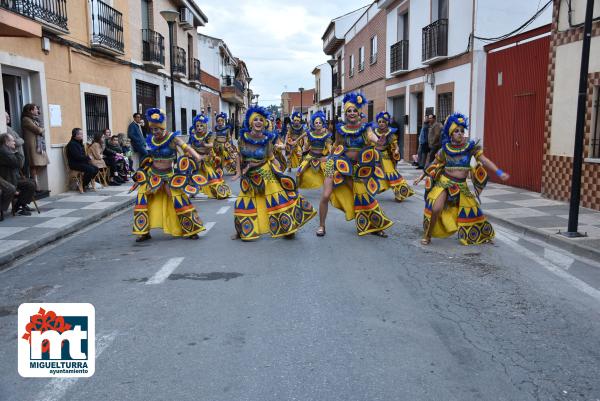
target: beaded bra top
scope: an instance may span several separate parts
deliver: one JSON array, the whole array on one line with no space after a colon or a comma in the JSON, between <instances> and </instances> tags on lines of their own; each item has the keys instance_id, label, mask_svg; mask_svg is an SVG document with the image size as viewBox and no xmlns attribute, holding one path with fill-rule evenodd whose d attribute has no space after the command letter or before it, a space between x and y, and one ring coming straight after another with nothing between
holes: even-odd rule
<instances>
[{"instance_id":1,"label":"beaded bra top","mask_svg":"<svg viewBox=\"0 0 600 401\"><path fill-rule=\"evenodd\" d=\"M469 141L459 146L455 146L450 142L445 143L442 147L442 150L445 156L445 168L453 170L463 170L471 168L470 162L472 156L476 155L482 149L478 141L470 140Z\"/></svg>"},{"instance_id":2,"label":"beaded bra top","mask_svg":"<svg viewBox=\"0 0 600 401\"><path fill-rule=\"evenodd\" d=\"M231 128L229 125L225 125L222 127L215 126L215 131L217 141L218 140L226 140L227 137Z\"/></svg>"},{"instance_id":3,"label":"beaded bra top","mask_svg":"<svg viewBox=\"0 0 600 401\"><path fill-rule=\"evenodd\" d=\"M202 135L198 135L197 133L193 132L189 137L188 144L192 146L195 150L203 152L207 150L206 145L210 140L213 135L212 133L208 132Z\"/></svg>"},{"instance_id":4,"label":"beaded bra top","mask_svg":"<svg viewBox=\"0 0 600 401\"><path fill-rule=\"evenodd\" d=\"M156 160L175 160L177 157L177 151L174 139L179 136L179 132L175 132L169 133L161 140L156 140L154 135L147 136L146 141L149 150L148 152L151 157Z\"/></svg>"},{"instance_id":5,"label":"beaded bra top","mask_svg":"<svg viewBox=\"0 0 600 401\"><path fill-rule=\"evenodd\" d=\"M269 150L275 135L273 132L268 131L264 131L262 138L255 138L251 136L249 132L244 132L241 136L239 143L240 151L241 156L247 161L254 162L265 162L269 154ZM248 144L253 145L251 148Z\"/></svg>"},{"instance_id":6,"label":"beaded bra top","mask_svg":"<svg viewBox=\"0 0 600 401\"><path fill-rule=\"evenodd\" d=\"M386 142L382 145L377 144L376 146L379 147L389 148L395 140L394 134L397 132L397 128L388 128L387 131L383 132L378 128L376 128L372 131L378 136L376 137L380 138L385 135L386 136L385 141Z\"/></svg>"},{"instance_id":7,"label":"beaded bra top","mask_svg":"<svg viewBox=\"0 0 600 401\"><path fill-rule=\"evenodd\" d=\"M310 143L311 151L315 151L320 152L326 147L328 141L331 139L332 135L329 131L324 130L324 133L320 134L317 134L316 131L309 132L307 135Z\"/></svg>"},{"instance_id":8,"label":"beaded bra top","mask_svg":"<svg viewBox=\"0 0 600 401\"><path fill-rule=\"evenodd\" d=\"M344 151L359 151L363 149L366 144L365 135L367 131L368 125L364 123L357 127L349 127L342 123L338 123L337 128L336 126L337 132L341 137L343 142Z\"/></svg>"}]
</instances>

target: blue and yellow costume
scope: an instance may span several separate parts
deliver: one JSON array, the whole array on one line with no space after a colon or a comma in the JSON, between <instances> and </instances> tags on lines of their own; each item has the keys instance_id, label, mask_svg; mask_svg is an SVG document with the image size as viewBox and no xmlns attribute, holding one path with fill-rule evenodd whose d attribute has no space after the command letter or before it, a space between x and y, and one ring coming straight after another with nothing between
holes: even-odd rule
<instances>
[{"instance_id":1,"label":"blue and yellow costume","mask_svg":"<svg viewBox=\"0 0 600 401\"><path fill-rule=\"evenodd\" d=\"M326 122L326 115L321 111L316 111L311 118L311 130L307 135L307 139L309 146L309 152L305 157L299 168L296 178L298 187L304 189L314 189L322 187L325 177L325 168L326 160L321 160L330 154L332 143L332 134L325 128L317 132L314 125L315 121L320 120L324 127Z\"/></svg>"},{"instance_id":2,"label":"blue and yellow costume","mask_svg":"<svg viewBox=\"0 0 600 401\"><path fill-rule=\"evenodd\" d=\"M431 237L445 238L457 232L461 244L466 245L480 244L491 241L495 235L493 228L485 216L478 200L479 195L486 185L488 178L487 172L479 159L483 153L482 148L477 141L470 140L458 147L452 144L450 137L453 131L459 127L468 128L467 118L463 114L455 113L448 118L444 127L442 135L442 147L437 153L433 162L425 171L425 204L423 225L426 238ZM444 208L437 219L434 226L430 227L433 205L443 191L447 191L447 199ZM475 195L471 192L465 179L458 179L445 173L453 170L470 171L475 190ZM476 162L475 168L470 165L472 157Z\"/></svg>"},{"instance_id":3,"label":"blue and yellow costume","mask_svg":"<svg viewBox=\"0 0 600 401\"><path fill-rule=\"evenodd\" d=\"M376 117L376 123L373 124L373 131L382 143L373 144L380 153L380 166L383 170L385 177L380 183L380 193L390 189L394 192L395 200L400 202L413 195L414 191L398 171L395 166L397 161L394 156L398 151L398 142L397 129L389 127L391 117L389 113L385 112L379 112ZM379 128L378 124L381 119L389 126L383 131Z\"/></svg>"},{"instance_id":4,"label":"blue and yellow costume","mask_svg":"<svg viewBox=\"0 0 600 401\"><path fill-rule=\"evenodd\" d=\"M380 182L384 177L383 171L379 166L380 155L369 143L368 134L371 130L370 125L361 122L358 126L352 127L341 123L336 126L336 148L326 163L325 170L326 177L333 177L333 191L331 197L331 202L333 206L345 212L346 220L355 220L358 236L382 231L390 227L394 223L386 217L374 196L380 191ZM367 102L363 95L356 93L350 93L343 96L344 110L351 106L359 110ZM348 151L357 152L358 156L355 160L347 156Z\"/></svg>"},{"instance_id":5,"label":"blue and yellow costume","mask_svg":"<svg viewBox=\"0 0 600 401\"><path fill-rule=\"evenodd\" d=\"M236 232L242 240L251 240L256 239L263 234L269 234L274 238L292 235L302 226L317 214L312 205L298 193L295 181L286 175L273 163L273 141L275 133L264 130L261 136L257 137L252 134L251 125L255 118L262 118L267 127L268 112L263 107L251 107L246 114L244 127L241 131L238 143L241 161L242 175L240 185L241 190L235 203L234 220Z\"/></svg>"},{"instance_id":6,"label":"blue and yellow costume","mask_svg":"<svg viewBox=\"0 0 600 401\"><path fill-rule=\"evenodd\" d=\"M228 185L224 182L221 172L214 167L215 160L213 148L210 145L214 144L215 134L208 132L208 118L200 113L193 120L193 124L189 130L189 137L188 144L203 158L198 164L197 174L204 176L208 181L207 185L202 188L202 192L211 198L220 199L227 199L231 194L231 190Z\"/></svg>"},{"instance_id":7,"label":"blue and yellow costume","mask_svg":"<svg viewBox=\"0 0 600 401\"><path fill-rule=\"evenodd\" d=\"M226 123L227 119L227 115L224 113L220 113L216 116L215 135L214 147L215 159L215 167L218 171L220 170L229 174L234 174L236 170L235 163L237 157L236 153L237 153L232 141L232 127Z\"/></svg>"},{"instance_id":8,"label":"blue and yellow costume","mask_svg":"<svg viewBox=\"0 0 600 401\"><path fill-rule=\"evenodd\" d=\"M305 141L307 132L307 128L302 123L302 115L298 112L293 112L291 119L291 123L287 128L285 143L286 145L286 151L287 163L289 168L296 168L300 166L302 159ZM292 141L297 141L296 145L292 145Z\"/></svg>"},{"instance_id":9,"label":"blue and yellow costume","mask_svg":"<svg viewBox=\"0 0 600 401\"><path fill-rule=\"evenodd\" d=\"M137 196L134 211L133 233L142 236L148 236L152 228L162 228L165 233L175 236L192 236L206 230L188 196L198 193L199 189L208 183L205 178L191 173L196 162L186 156L178 157L176 139L180 132L166 133L163 139L157 140L152 134L147 137L148 155L142 162L140 168L134 175L134 184L130 191L137 189ZM150 108L145 115L150 127L166 128L166 116L160 109ZM169 161L170 167L161 169L154 162Z\"/></svg>"}]
</instances>

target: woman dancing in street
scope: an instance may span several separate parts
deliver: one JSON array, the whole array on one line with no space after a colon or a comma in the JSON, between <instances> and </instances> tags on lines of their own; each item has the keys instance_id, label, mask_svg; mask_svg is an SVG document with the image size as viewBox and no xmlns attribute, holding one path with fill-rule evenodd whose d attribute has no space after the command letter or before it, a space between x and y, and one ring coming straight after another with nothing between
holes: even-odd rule
<instances>
[{"instance_id":1,"label":"woman dancing in street","mask_svg":"<svg viewBox=\"0 0 600 401\"><path fill-rule=\"evenodd\" d=\"M230 125L226 124L227 116L225 113L221 112L216 116L215 135L214 149L215 155L215 168L220 171L221 176L223 173L230 174L234 174L236 170L235 168L236 150L232 140L232 129Z\"/></svg>"},{"instance_id":2,"label":"woman dancing in street","mask_svg":"<svg viewBox=\"0 0 600 401\"><path fill-rule=\"evenodd\" d=\"M166 115L161 109L152 108L146 111L146 120L149 124L151 135L147 136L148 155L140 164L140 168L134 175L134 184L130 191L137 189L137 196L134 211L133 233L138 236L136 243L151 239L150 230L154 228L162 228L164 232L173 236L181 236L191 239L198 239L198 233L205 230L204 226L188 196L198 193L200 187L206 185L206 179L202 176L192 173L195 163L189 156L199 162L200 157L193 149L183 142L179 136L179 132L166 132ZM177 157L178 149L182 150L186 156Z\"/></svg>"},{"instance_id":3,"label":"woman dancing in street","mask_svg":"<svg viewBox=\"0 0 600 401\"><path fill-rule=\"evenodd\" d=\"M383 170L385 177L381 182L380 193L390 189L394 192L394 196L396 201L400 202L413 195L414 191L398 171L395 166L400 157L398 147L398 137L396 133L397 129L389 127L391 117L389 113L385 112L380 112L376 117L376 124L373 130L378 139L374 144L375 147L380 154L380 166Z\"/></svg>"},{"instance_id":4,"label":"woman dancing in street","mask_svg":"<svg viewBox=\"0 0 600 401\"><path fill-rule=\"evenodd\" d=\"M316 212L308 201L298 193L295 181L284 174L273 161L273 141L274 133L266 129L269 114L264 108L256 106L249 109L246 114L243 128L240 132L238 143L239 149L239 159L237 163L237 173L233 180L241 179L240 186L241 190L235 203L234 222L236 233L232 238L246 241L256 239L263 234L270 234L272 238L294 236L298 229L315 216Z\"/></svg>"},{"instance_id":5,"label":"woman dancing in street","mask_svg":"<svg viewBox=\"0 0 600 401\"><path fill-rule=\"evenodd\" d=\"M320 218L320 226L317 231L317 236L324 236L326 232L325 224L328 210L329 200L337 208L345 212L346 220L355 220L358 235L374 234L383 237L388 237L384 230L391 226L393 222L385 216L374 196L380 189L379 181L384 178L383 172L379 166L379 153L369 144L377 142L379 138L374 134L368 124L361 122L360 110L367 101L360 93L350 93L345 95L343 101L345 117L345 123L338 123L333 153L329 158L325 166L325 178L319 212Z\"/></svg>"},{"instance_id":6,"label":"woman dancing in street","mask_svg":"<svg viewBox=\"0 0 600 401\"><path fill-rule=\"evenodd\" d=\"M300 112L292 112L291 122L287 127L285 143L286 145L286 156L289 169L296 168L300 166L302 159L304 147L304 142L307 135L307 130L302 121L302 116Z\"/></svg>"},{"instance_id":7,"label":"woman dancing in street","mask_svg":"<svg viewBox=\"0 0 600 401\"><path fill-rule=\"evenodd\" d=\"M478 200L479 195L487 183L488 177L486 168L492 171L505 182L510 176L500 169L490 160L483 155L483 150L478 141L465 139L464 133L468 126L467 118L458 112L447 118L442 134L442 147L435 156L435 160L428 166L423 174L414 181L415 186L425 177L425 204L423 225L424 235L421 244L426 245L431 242L431 237L444 238L457 232L460 243L464 245L480 244L492 241L495 235L492 225L487 220ZM476 194L471 193L466 181L470 171ZM471 167L471 158L476 160L476 167Z\"/></svg>"},{"instance_id":8,"label":"woman dancing in street","mask_svg":"<svg viewBox=\"0 0 600 401\"><path fill-rule=\"evenodd\" d=\"M325 165L332 146L332 134L325 128L326 118L325 114L321 111L316 111L311 118L311 130L307 135L308 152L299 168L296 178L298 187L304 189L314 189L322 187L325 179Z\"/></svg>"},{"instance_id":9,"label":"woman dancing in street","mask_svg":"<svg viewBox=\"0 0 600 401\"><path fill-rule=\"evenodd\" d=\"M197 173L207 178L208 184L202 188L202 192L211 198L218 199L227 199L231 194L231 188L225 183L219 170L215 169L214 145L215 135L208 131L208 118L202 114L193 118L193 124L189 130L189 138L188 143L200 156Z\"/></svg>"}]
</instances>

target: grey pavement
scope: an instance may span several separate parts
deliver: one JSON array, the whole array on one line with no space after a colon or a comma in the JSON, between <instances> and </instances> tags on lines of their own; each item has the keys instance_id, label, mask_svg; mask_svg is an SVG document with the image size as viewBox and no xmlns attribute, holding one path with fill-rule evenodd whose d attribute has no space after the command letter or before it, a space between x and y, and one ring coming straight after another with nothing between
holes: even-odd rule
<instances>
[{"instance_id":1,"label":"grey pavement","mask_svg":"<svg viewBox=\"0 0 600 401\"><path fill-rule=\"evenodd\" d=\"M586 235L578 238L568 238L558 233L567 231L569 208L569 203L543 198L539 193L505 185L490 182L482 193L480 199L485 214L494 222L498 222L522 233L542 239L547 242L583 256L600 259L600 211L580 207L579 232ZM403 176L411 182L420 175L422 170L418 170L410 164L403 162L399 164L399 169ZM416 189L422 199L423 192L423 182Z\"/></svg>"},{"instance_id":2,"label":"grey pavement","mask_svg":"<svg viewBox=\"0 0 600 401\"><path fill-rule=\"evenodd\" d=\"M310 221L294 240L262 238L249 244L228 239L233 230L232 202L201 199L194 201L209 231L197 241L174 239L156 232L151 241L138 244L130 233L131 211L113 215L93 229L62 240L19 261L0 275L0 400L175 400L238 401L325 400L329 401L420 400L466 401L471 400L600 400L600 264L496 224L498 236L494 244L472 247L459 246L456 238L435 240L427 247L420 245L423 200L415 196L398 205L389 191L380 196L382 208L397 223L389 230L390 238L356 237L354 223L345 221L341 212L331 209L325 238L316 238L317 220ZM95 306L98 353L94 377L86 379L23 379L17 374L17 307L21 302L90 302ZM316 205L320 192L307 190L306 195ZM157 274L166 266L175 267L165 275Z\"/></svg>"}]
</instances>

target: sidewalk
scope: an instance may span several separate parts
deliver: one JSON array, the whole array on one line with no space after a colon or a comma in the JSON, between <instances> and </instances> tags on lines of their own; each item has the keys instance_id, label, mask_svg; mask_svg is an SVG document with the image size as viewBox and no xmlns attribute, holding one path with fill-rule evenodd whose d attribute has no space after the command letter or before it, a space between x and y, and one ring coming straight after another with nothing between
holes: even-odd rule
<instances>
[{"instance_id":1,"label":"sidewalk","mask_svg":"<svg viewBox=\"0 0 600 401\"><path fill-rule=\"evenodd\" d=\"M513 230L542 239L552 244L582 256L600 259L600 212L580 207L579 222L579 233L587 233L587 237L569 239L557 233L567 231L569 208L568 203L544 198L538 193L505 185L490 182L480 196L484 212L492 222L498 222L509 227ZM420 175L422 171L405 162L401 162L398 166L400 172L412 186L412 181ZM414 190L422 196L424 189L424 185L422 181Z\"/></svg>"},{"instance_id":2,"label":"sidewalk","mask_svg":"<svg viewBox=\"0 0 600 401\"><path fill-rule=\"evenodd\" d=\"M9 210L4 215L5 220L0 222L0 267L18 257L23 256L45 245L84 228L117 211L127 207L134 202L135 192L131 194L127 193L132 183L128 183L117 187L108 187L94 191L81 194L77 192L66 192L37 201L41 214L33 211L31 216L12 216Z\"/></svg>"}]
</instances>

